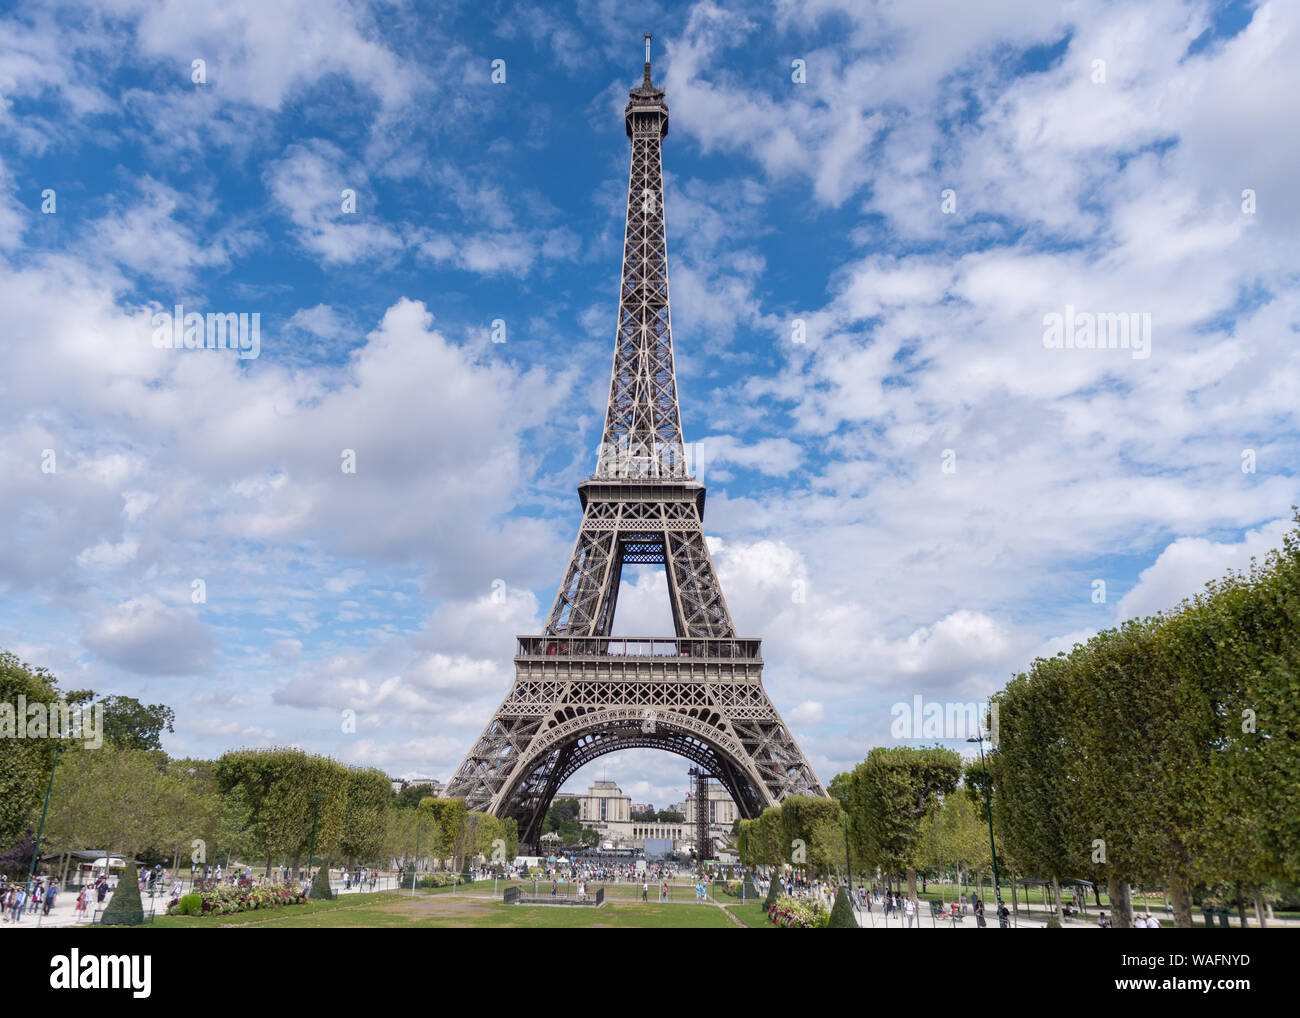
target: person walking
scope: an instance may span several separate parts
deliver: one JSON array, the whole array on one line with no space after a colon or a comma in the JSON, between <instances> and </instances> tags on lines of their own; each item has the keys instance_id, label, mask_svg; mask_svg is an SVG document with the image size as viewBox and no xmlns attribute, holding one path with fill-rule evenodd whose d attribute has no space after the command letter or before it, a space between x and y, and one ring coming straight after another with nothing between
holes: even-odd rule
<instances>
[{"instance_id":1,"label":"person walking","mask_svg":"<svg viewBox=\"0 0 1300 1018\"><path fill-rule=\"evenodd\" d=\"M916 918L916 900L914 896L909 896L906 901L905 906L906 923L908 928L912 927Z\"/></svg>"},{"instance_id":2,"label":"person walking","mask_svg":"<svg viewBox=\"0 0 1300 1018\"><path fill-rule=\"evenodd\" d=\"M643 879L642 884L642 902L648 902L648 880Z\"/></svg>"}]
</instances>

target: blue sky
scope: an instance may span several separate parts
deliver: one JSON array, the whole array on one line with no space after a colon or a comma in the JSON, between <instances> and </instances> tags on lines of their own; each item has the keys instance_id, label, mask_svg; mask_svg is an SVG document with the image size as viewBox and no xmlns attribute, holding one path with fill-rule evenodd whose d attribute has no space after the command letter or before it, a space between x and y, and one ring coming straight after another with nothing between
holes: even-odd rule
<instances>
[{"instance_id":1,"label":"blue sky","mask_svg":"<svg viewBox=\"0 0 1300 1018\"><path fill-rule=\"evenodd\" d=\"M540 628L580 520L574 485L593 468L612 349L627 168L621 106L640 75L642 32L655 32L655 76L672 110L665 154L673 321L684 427L710 491L706 528L738 628L764 638L767 685L824 781L889 741L894 702L981 700L1027 663L1125 617L1162 609L1277 543L1298 494L1296 106L1300 10L1282 3L829 3L629 5L365 4L336 2L31 4L5 9L0 34L0 277L5 371L0 381L0 643L76 685L172 704L179 718L169 751L210 757L236 745L294 744L402 774L446 778L510 684L512 636ZM261 314L260 356L153 348L150 315L179 303L191 310ZM1150 313L1151 353L1046 348L1044 315ZM666 802L684 788L684 760L638 752L593 763L636 797ZM615 626L622 633L670 631L661 572L632 573ZM356 451L356 474L340 471L342 450Z\"/></svg>"}]
</instances>

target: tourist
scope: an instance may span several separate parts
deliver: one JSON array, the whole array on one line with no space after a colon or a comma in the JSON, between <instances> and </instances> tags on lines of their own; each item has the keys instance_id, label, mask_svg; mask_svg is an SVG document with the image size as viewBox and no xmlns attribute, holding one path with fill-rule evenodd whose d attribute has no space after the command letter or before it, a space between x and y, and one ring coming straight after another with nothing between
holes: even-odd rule
<instances>
[{"instance_id":1,"label":"tourist","mask_svg":"<svg viewBox=\"0 0 1300 1018\"><path fill-rule=\"evenodd\" d=\"M909 896L905 903L905 910L907 927L911 929L916 919L916 901L915 896Z\"/></svg>"},{"instance_id":2,"label":"tourist","mask_svg":"<svg viewBox=\"0 0 1300 1018\"><path fill-rule=\"evenodd\" d=\"M1098 927L1104 929L1110 928L1110 922L1104 912L1101 912L1098 921Z\"/></svg>"}]
</instances>

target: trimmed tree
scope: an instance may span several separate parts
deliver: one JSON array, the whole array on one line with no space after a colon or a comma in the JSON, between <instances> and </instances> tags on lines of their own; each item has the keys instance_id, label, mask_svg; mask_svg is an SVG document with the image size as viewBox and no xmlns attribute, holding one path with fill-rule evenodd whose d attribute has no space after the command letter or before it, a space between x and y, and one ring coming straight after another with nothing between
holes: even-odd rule
<instances>
[{"instance_id":1,"label":"trimmed tree","mask_svg":"<svg viewBox=\"0 0 1300 1018\"><path fill-rule=\"evenodd\" d=\"M922 821L941 797L953 791L962 773L961 758L955 751L942 748L878 747L870 751L866 760L855 768L850 777L848 803L852 833L861 839L855 855L871 866L877 866L887 874L907 873L909 897L916 894L916 861Z\"/></svg>"},{"instance_id":2,"label":"trimmed tree","mask_svg":"<svg viewBox=\"0 0 1300 1018\"><path fill-rule=\"evenodd\" d=\"M313 878L308 898L318 900L333 900L336 896L330 885L329 878L329 868L328 864L322 864Z\"/></svg>"},{"instance_id":3,"label":"trimmed tree","mask_svg":"<svg viewBox=\"0 0 1300 1018\"><path fill-rule=\"evenodd\" d=\"M139 926L144 922L144 913L139 889L137 867L133 861L127 860L119 880L118 885L99 921L101 925Z\"/></svg>"},{"instance_id":4,"label":"trimmed tree","mask_svg":"<svg viewBox=\"0 0 1300 1018\"><path fill-rule=\"evenodd\" d=\"M827 928L860 928L854 915L849 894L846 888L840 888L836 896Z\"/></svg>"},{"instance_id":5,"label":"trimmed tree","mask_svg":"<svg viewBox=\"0 0 1300 1018\"><path fill-rule=\"evenodd\" d=\"M14 739L19 724L25 724L27 718L16 717L19 695L29 704L55 702L58 696L52 676L42 668L30 668L8 651L0 654L0 742L5 748L0 754L0 850L7 848L20 838L27 828L36 826L36 818L45 794L54 760L55 740L46 738Z\"/></svg>"}]
</instances>

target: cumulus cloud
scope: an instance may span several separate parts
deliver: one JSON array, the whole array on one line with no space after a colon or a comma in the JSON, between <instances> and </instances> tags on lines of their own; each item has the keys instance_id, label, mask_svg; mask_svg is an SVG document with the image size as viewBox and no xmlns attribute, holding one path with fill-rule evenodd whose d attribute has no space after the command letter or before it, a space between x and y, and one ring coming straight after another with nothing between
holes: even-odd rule
<instances>
[{"instance_id":1,"label":"cumulus cloud","mask_svg":"<svg viewBox=\"0 0 1300 1018\"><path fill-rule=\"evenodd\" d=\"M90 624L83 636L86 647L109 664L142 675L192 675L209 671L214 659L216 646L212 633L193 615L164 605L154 597L140 596L108 609Z\"/></svg>"},{"instance_id":2,"label":"cumulus cloud","mask_svg":"<svg viewBox=\"0 0 1300 1018\"><path fill-rule=\"evenodd\" d=\"M1142 571L1136 584L1124 594L1116 606L1117 620L1151 615L1172 609L1183 600L1200 592L1206 583L1231 571L1248 571L1252 558L1262 563L1269 551L1281 546L1283 537L1295 524L1285 517L1248 531L1241 541L1216 542L1203 538L1181 538L1171 543L1160 553L1152 565Z\"/></svg>"}]
</instances>

